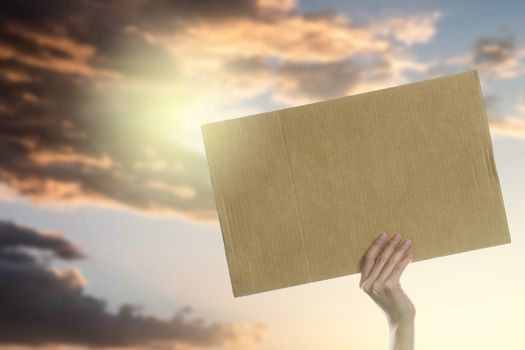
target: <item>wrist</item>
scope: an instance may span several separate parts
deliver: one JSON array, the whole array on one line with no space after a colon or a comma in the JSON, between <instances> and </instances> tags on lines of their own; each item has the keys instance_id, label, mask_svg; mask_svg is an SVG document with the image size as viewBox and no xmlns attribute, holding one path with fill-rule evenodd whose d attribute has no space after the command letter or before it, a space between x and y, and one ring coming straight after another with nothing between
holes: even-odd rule
<instances>
[{"instance_id":1,"label":"wrist","mask_svg":"<svg viewBox=\"0 0 525 350\"><path fill-rule=\"evenodd\" d=\"M413 316L407 316L405 317L396 319L392 319L388 318L388 323L391 329L392 328L400 328L413 327L413 326L415 322L415 317Z\"/></svg>"}]
</instances>

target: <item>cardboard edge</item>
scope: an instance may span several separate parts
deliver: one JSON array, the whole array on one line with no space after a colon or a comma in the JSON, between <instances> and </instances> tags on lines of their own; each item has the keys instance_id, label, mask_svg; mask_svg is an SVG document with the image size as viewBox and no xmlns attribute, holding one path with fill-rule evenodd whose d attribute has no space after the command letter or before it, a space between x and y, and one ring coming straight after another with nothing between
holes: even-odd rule
<instances>
[{"instance_id":1,"label":"cardboard edge","mask_svg":"<svg viewBox=\"0 0 525 350\"><path fill-rule=\"evenodd\" d=\"M486 135L489 139L488 150L489 162L490 160L492 168L498 187L498 191L500 200L503 210L503 215L505 220L507 237L507 244L512 243L510 232L510 227L508 222L507 213L504 200L499 177L497 170L494 153L493 149L494 149L492 137L490 130L489 122L486 111L485 101L482 90L481 85L481 81L477 69L473 69L475 70L469 71L473 74L477 84L477 89L478 89L484 116L485 120L484 126Z\"/></svg>"},{"instance_id":2,"label":"cardboard edge","mask_svg":"<svg viewBox=\"0 0 525 350\"><path fill-rule=\"evenodd\" d=\"M216 187L213 184L213 178L212 171L208 157L208 150L206 142L206 137L207 129L206 125L201 125L201 135L203 142L205 153L206 162L208 167L208 172L212 189L215 204L219 221L220 234L222 238L223 246L225 252L226 258L227 268L230 281L234 281L231 274L234 258L229 255L234 253L234 244L231 238L229 229L229 225L227 222L227 215L223 220L219 214L219 209L221 206L219 202L219 195L216 191ZM230 283L230 287L235 298L241 296L239 292L234 287L233 283ZM231 243L231 247L232 253L228 248L227 250L228 245L226 241L226 235Z\"/></svg>"}]
</instances>

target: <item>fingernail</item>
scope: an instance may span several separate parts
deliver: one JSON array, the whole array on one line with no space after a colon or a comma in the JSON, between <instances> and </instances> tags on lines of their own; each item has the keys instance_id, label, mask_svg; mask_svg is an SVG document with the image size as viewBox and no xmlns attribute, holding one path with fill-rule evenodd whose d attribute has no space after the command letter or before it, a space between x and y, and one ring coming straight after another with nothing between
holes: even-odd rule
<instances>
[{"instance_id":1,"label":"fingernail","mask_svg":"<svg viewBox=\"0 0 525 350\"><path fill-rule=\"evenodd\" d=\"M394 237L394 242L398 242L400 239L400 234L398 233L396 233Z\"/></svg>"},{"instance_id":2,"label":"fingernail","mask_svg":"<svg viewBox=\"0 0 525 350\"><path fill-rule=\"evenodd\" d=\"M387 235L384 231L379 237L378 239L381 241L383 241L387 236Z\"/></svg>"},{"instance_id":3,"label":"fingernail","mask_svg":"<svg viewBox=\"0 0 525 350\"><path fill-rule=\"evenodd\" d=\"M409 247L411 243L411 241L412 240L408 239L403 243L403 247Z\"/></svg>"}]
</instances>

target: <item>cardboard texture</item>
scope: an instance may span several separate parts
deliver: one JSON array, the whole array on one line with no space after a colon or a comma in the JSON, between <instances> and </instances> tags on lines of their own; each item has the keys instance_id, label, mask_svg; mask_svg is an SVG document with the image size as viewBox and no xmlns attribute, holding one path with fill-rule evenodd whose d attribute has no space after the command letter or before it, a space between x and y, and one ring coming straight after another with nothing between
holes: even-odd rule
<instances>
[{"instance_id":1,"label":"cardboard texture","mask_svg":"<svg viewBox=\"0 0 525 350\"><path fill-rule=\"evenodd\" d=\"M234 296L242 296L360 272L360 261L373 239L382 232L399 233L412 240L413 262L507 243L511 242L478 75L475 70L400 86L276 111L202 125L202 132L219 217Z\"/></svg>"}]
</instances>

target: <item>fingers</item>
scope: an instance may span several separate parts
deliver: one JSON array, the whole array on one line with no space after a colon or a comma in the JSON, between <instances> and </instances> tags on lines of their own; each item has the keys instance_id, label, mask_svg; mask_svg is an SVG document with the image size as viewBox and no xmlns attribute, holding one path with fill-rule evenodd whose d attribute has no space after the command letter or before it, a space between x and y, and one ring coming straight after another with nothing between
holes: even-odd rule
<instances>
[{"instance_id":1,"label":"fingers","mask_svg":"<svg viewBox=\"0 0 525 350\"><path fill-rule=\"evenodd\" d=\"M361 272L361 278L359 284L360 288L363 282L368 276L375 263L376 258L380 253L386 241L387 233L383 233L376 238L376 239L368 249L364 256L362 261Z\"/></svg>"},{"instance_id":2,"label":"fingers","mask_svg":"<svg viewBox=\"0 0 525 350\"><path fill-rule=\"evenodd\" d=\"M386 282L384 283L388 283L397 284L398 283L403 272L412 259L412 253L408 253L394 268L393 270L387 278Z\"/></svg>"},{"instance_id":3,"label":"fingers","mask_svg":"<svg viewBox=\"0 0 525 350\"><path fill-rule=\"evenodd\" d=\"M393 253L388 260L383 268L380 272L376 280L379 285L383 284L388 278L398 264L406 257L412 242L408 238L398 245ZM389 280L389 282L395 282L397 281Z\"/></svg>"},{"instance_id":4,"label":"fingers","mask_svg":"<svg viewBox=\"0 0 525 350\"><path fill-rule=\"evenodd\" d=\"M401 238L400 234L396 233L388 242L379 255L374 258L375 262L370 272L363 282L368 281L368 285L372 285L379 275L382 270L384 266L390 258L390 257L394 252Z\"/></svg>"}]
</instances>

